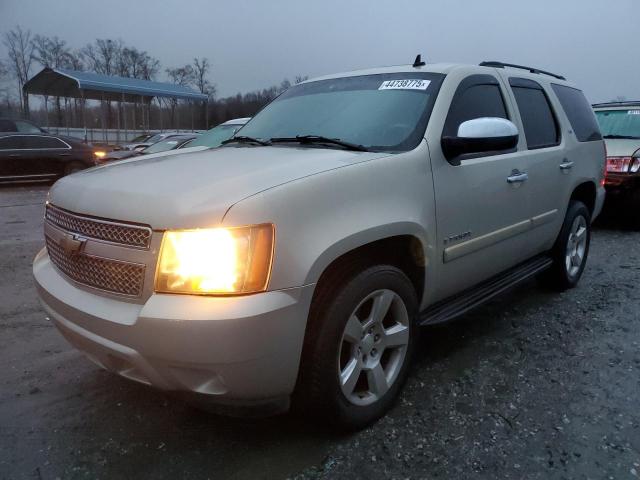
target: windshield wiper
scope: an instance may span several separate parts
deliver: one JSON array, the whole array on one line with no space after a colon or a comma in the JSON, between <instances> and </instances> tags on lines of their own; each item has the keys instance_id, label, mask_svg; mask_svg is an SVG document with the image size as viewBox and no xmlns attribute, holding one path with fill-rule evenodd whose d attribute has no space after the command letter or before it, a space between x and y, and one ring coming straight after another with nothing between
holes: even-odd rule
<instances>
[{"instance_id":1,"label":"windshield wiper","mask_svg":"<svg viewBox=\"0 0 640 480\"><path fill-rule=\"evenodd\" d=\"M270 143L276 143L297 142L303 144L325 144L336 145L354 151L369 151L362 145L355 144L338 139L315 135L298 135L294 137L275 137L270 139Z\"/></svg>"},{"instance_id":2,"label":"windshield wiper","mask_svg":"<svg viewBox=\"0 0 640 480\"><path fill-rule=\"evenodd\" d=\"M220 143L223 145L231 143L249 143L258 144L263 146L267 146L271 145L271 141L266 141L251 137L247 136L235 136Z\"/></svg>"},{"instance_id":3,"label":"windshield wiper","mask_svg":"<svg viewBox=\"0 0 640 480\"><path fill-rule=\"evenodd\" d=\"M613 134L609 135L603 135L603 138L610 139L640 139L640 137L627 135L618 135Z\"/></svg>"}]
</instances>

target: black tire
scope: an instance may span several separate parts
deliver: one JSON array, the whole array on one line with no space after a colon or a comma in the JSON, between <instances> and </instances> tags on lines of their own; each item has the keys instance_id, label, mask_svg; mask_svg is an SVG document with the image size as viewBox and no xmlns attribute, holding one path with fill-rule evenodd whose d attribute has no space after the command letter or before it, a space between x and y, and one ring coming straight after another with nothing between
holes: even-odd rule
<instances>
[{"instance_id":1,"label":"black tire","mask_svg":"<svg viewBox=\"0 0 640 480\"><path fill-rule=\"evenodd\" d=\"M294 407L307 415L311 413L324 424L340 429L353 430L362 428L378 419L391 407L407 376L418 331L415 321L418 309L417 295L411 282L403 272L394 266L384 265L360 268L353 265L346 265L333 271L319 286L312 303L306 335L299 379L294 398ZM365 405L357 405L344 394L339 378L345 343L343 336L347 322L361 302L372 295L372 308L377 295L387 295L390 291L393 299L385 321L395 321L395 312L402 312L402 304L406 309L408 342L406 347L390 347L386 349L380 343L380 352L376 353L375 348L369 351L369 360L375 360L375 354L379 355L377 360L383 367L383 359L387 354L387 371L393 380L384 394L367 397L372 403ZM361 334L372 342L374 338L370 329ZM369 372L363 367L364 382L370 382ZM394 357L396 351L405 353L401 361ZM360 359L368 357L357 348ZM388 358L395 358L393 365ZM353 393L351 399L360 394Z\"/></svg>"},{"instance_id":2,"label":"black tire","mask_svg":"<svg viewBox=\"0 0 640 480\"><path fill-rule=\"evenodd\" d=\"M584 270L588 256L590 244L591 230L591 216L587 207L581 201L571 201L566 214L564 222L552 251L553 264L550 269L544 272L540 277L540 281L543 286L551 288L555 290L562 291L573 288L578 284ZM580 217L584 220L586 242L584 246L584 250L579 267L576 269L567 265L567 257L570 247L569 243L572 233L572 229Z\"/></svg>"},{"instance_id":3,"label":"black tire","mask_svg":"<svg viewBox=\"0 0 640 480\"><path fill-rule=\"evenodd\" d=\"M64 169L64 176L69 175L73 173L75 173L84 169L87 168L83 163L74 161L67 164Z\"/></svg>"}]
</instances>

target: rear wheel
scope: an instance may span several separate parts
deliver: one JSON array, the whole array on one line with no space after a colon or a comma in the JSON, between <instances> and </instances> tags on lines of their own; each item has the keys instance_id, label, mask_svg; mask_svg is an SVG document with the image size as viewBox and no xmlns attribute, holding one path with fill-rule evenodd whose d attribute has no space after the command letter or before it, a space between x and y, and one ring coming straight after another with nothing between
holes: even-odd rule
<instances>
[{"instance_id":1,"label":"rear wheel","mask_svg":"<svg viewBox=\"0 0 640 480\"><path fill-rule=\"evenodd\" d=\"M339 272L337 278L343 277L343 282L326 281L321 285L313 303L306 337L300 382L296 393L297 401L321 415L323 421L342 428L353 429L362 428L384 414L392 405L406 377L416 335L415 317L417 310L417 300L413 286L405 274L394 266L380 265L351 273Z\"/></svg>"},{"instance_id":2,"label":"rear wheel","mask_svg":"<svg viewBox=\"0 0 640 480\"><path fill-rule=\"evenodd\" d=\"M591 218L589 210L581 201L571 201L562 228L552 252L553 266L541 276L542 283L555 289L564 290L575 287L580 279L585 267L589 251L591 230Z\"/></svg>"}]
</instances>

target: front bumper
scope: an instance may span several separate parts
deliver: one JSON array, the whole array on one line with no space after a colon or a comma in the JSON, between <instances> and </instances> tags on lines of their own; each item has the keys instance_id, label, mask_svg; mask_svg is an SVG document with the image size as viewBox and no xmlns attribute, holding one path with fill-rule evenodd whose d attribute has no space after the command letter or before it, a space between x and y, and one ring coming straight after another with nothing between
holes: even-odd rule
<instances>
[{"instance_id":1,"label":"front bumper","mask_svg":"<svg viewBox=\"0 0 640 480\"><path fill-rule=\"evenodd\" d=\"M43 248L34 261L33 272L41 302L55 325L69 342L101 367L133 380L165 390L197 393L211 398L222 404L244 406L271 404L289 396L295 387L309 306L313 290L313 285L246 296L216 297L154 294L142 305L96 294L78 288L57 271Z\"/></svg>"}]
</instances>

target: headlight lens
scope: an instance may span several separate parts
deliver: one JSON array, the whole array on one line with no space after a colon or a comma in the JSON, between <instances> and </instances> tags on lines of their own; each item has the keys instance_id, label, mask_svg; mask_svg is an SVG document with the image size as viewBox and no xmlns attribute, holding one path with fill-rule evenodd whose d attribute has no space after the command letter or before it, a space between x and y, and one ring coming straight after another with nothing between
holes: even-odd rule
<instances>
[{"instance_id":1,"label":"headlight lens","mask_svg":"<svg viewBox=\"0 0 640 480\"><path fill-rule=\"evenodd\" d=\"M167 293L212 294L218 295L255 293L266 290L270 274L274 240L274 227L271 223L246 227L169 231L165 233L156 275L155 291Z\"/></svg>"}]
</instances>

